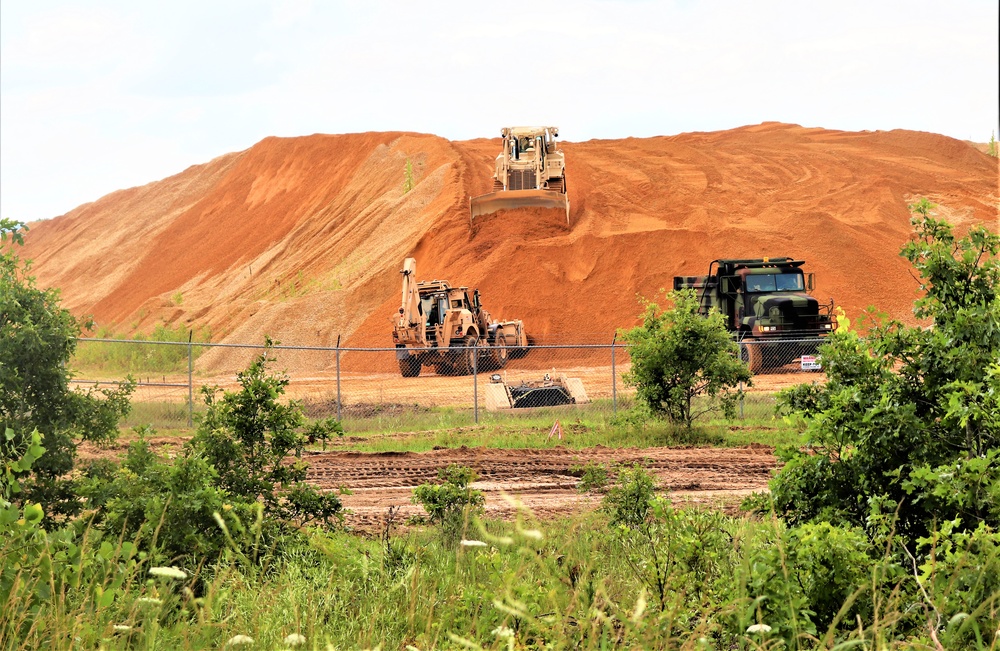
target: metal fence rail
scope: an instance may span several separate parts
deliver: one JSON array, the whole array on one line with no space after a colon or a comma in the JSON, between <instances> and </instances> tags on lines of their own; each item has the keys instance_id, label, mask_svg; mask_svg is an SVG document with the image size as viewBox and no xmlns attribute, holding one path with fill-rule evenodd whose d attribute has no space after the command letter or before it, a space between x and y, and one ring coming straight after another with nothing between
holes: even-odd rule
<instances>
[{"instance_id":1,"label":"metal fence rail","mask_svg":"<svg viewBox=\"0 0 1000 651\"><path fill-rule=\"evenodd\" d=\"M336 417L350 431L373 429L430 429L545 412L613 416L634 404L634 390L623 381L631 366L626 345L614 342L607 344L549 344L509 350L505 359L488 347L451 347L425 357L420 365L401 356L396 348L374 348L277 345L270 347L271 369L288 376L287 397L301 401L309 417ZM71 367L76 385L116 385L130 375L137 383L129 425L147 424L160 428L191 427L202 405L198 397L203 387L238 388L238 374L266 349L264 345L103 339L80 339ZM772 419L775 391L796 384L823 380L816 352L821 339L740 342L740 355L757 372L738 409L741 419Z\"/></svg>"}]
</instances>

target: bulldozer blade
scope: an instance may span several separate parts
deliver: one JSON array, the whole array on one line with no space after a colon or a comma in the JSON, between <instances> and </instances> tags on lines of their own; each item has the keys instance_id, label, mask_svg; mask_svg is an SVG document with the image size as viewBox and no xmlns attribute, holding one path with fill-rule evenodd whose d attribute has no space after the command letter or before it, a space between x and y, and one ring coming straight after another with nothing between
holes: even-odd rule
<instances>
[{"instance_id":1,"label":"bulldozer blade","mask_svg":"<svg viewBox=\"0 0 1000 651\"><path fill-rule=\"evenodd\" d=\"M530 207L553 208L563 209L566 214L567 225L569 222L569 200L566 194L558 192L543 190L514 190L494 192L476 197L470 199L470 221L474 221L478 217L499 211Z\"/></svg>"}]
</instances>

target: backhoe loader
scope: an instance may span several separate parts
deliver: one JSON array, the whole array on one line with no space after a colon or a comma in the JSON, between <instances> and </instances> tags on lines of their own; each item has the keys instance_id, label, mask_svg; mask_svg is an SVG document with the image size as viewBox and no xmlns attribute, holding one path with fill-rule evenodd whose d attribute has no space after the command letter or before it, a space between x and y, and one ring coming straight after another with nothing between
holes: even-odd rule
<instances>
[{"instance_id":1,"label":"backhoe loader","mask_svg":"<svg viewBox=\"0 0 1000 651\"><path fill-rule=\"evenodd\" d=\"M478 289L470 295L467 287L451 287L447 281L437 280L416 282L416 259L406 258L402 271L402 294L401 305L395 318L392 337L402 377L418 377L423 366L433 366L438 374L457 374L462 375L503 368L510 357L521 356L527 352L528 341L522 320L496 321L481 305Z\"/></svg>"}]
</instances>

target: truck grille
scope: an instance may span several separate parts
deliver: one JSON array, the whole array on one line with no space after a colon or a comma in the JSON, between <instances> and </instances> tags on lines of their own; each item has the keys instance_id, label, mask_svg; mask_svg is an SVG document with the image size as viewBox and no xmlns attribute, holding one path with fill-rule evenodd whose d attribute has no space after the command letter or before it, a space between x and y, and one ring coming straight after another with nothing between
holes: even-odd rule
<instances>
[{"instance_id":1,"label":"truck grille","mask_svg":"<svg viewBox=\"0 0 1000 651\"><path fill-rule=\"evenodd\" d=\"M536 189L536 175L534 170L510 170L508 180L508 190L517 190Z\"/></svg>"}]
</instances>

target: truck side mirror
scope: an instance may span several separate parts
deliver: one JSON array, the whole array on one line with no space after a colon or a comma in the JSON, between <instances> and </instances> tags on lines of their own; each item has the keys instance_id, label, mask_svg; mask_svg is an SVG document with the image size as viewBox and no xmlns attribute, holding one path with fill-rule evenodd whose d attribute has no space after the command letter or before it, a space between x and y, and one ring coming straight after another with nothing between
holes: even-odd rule
<instances>
[{"instance_id":1,"label":"truck side mirror","mask_svg":"<svg viewBox=\"0 0 1000 651\"><path fill-rule=\"evenodd\" d=\"M814 273L811 272L807 274L807 291L814 291Z\"/></svg>"}]
</instances>

